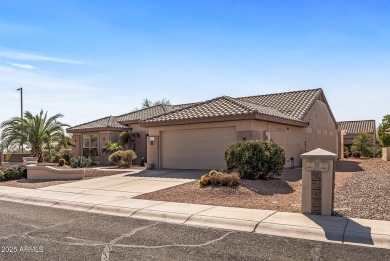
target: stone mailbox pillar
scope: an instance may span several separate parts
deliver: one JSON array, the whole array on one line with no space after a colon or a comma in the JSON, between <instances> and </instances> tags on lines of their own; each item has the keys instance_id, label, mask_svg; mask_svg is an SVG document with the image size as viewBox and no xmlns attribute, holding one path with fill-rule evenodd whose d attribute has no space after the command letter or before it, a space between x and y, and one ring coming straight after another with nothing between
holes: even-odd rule
<instances>
[{"instance_id":1,"label":"stone mailbox pillar","mask_svg":"<svg viewBox=\"0 0 390 261\"><path fill-rule=\"evenodd\" d=\"M315 149L315 150L302 154L301 159L303 160L302 167L302 195L301 212L306 214L327 215L331 215L333 210L334 186L334 179L335 173L334 166L334 162L338 155L322 149Z\"/></svg>"}]
</instances>

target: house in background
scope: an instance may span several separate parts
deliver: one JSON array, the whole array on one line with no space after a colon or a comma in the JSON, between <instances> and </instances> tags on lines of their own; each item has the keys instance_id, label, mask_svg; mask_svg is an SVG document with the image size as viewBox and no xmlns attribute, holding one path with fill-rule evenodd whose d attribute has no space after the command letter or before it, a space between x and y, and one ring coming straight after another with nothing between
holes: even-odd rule
<instances>
[{"instance_id":1,"label":"house in background","mask_svg":"<svg viewBox=\"0 0 390 261\"><path fill-rule=\"evenodd\" d=\"M344 146L348 147L349 151L353 143L354 138L360 133L367 133L373 135L373 143L376 147L377 144L376 139L376 125L375 120L361 120L357 121L344 121L338 122L338 127L341 133L341 151L344 151ZM341 156L344 157L344 153L341 153Z\"/></svg>"},{"instance_id":2,"label":"house in background","mask_svg":"<svg viewBox=\"0 0 390 261\"><path fill-rule=\"evenodd\" d=\"M224 153L229 144L238 140L256 140L273 141L284 148L286 155L286 167L300 166L300 154L317 148L321 148L338 154L339 142L339 136L337 124L322 89L309 90L236 98L226 96L220 97L204 102L198 103L140 121L140 126L149 129L149 135L147 145L147 161L157 168L174 169L222 169L226 168Z\"/></svg>"},{"instance_id":3,"label":"house in background","mask_svg":"<svg viewBox=\"0 0 390 261\"><path fill-rule=\"evenodd\" d=\"M130 148L136 152L138 158L133 161L134 164L139 164L142 157L146 158L146 137L148 134L148 128L141 127L139 123L142 120L169 112L170 111L182 108L189 105L184 104L175 106L169 105L158 105L117 116L110 116L75 126L67 129L67 132L71 134L75 145L72 149L73 156L90 156L95 164L109 164L108 155L103 153L102 150L103 146L109 141L118 142L120 133L126 131L130 131L134 133L134 141Z\"/></svg>"}]
</instances>

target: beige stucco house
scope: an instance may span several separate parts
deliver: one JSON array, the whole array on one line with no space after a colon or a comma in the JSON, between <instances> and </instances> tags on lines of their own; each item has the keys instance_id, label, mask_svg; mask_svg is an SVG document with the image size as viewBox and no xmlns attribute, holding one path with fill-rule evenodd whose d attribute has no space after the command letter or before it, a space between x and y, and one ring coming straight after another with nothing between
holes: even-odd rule
<instances>
[{"instance_id":1,"label":"beige stucco house","mask_svg":"<svg viewBox=\"0 0 390 261\"><path fill-rule=\"evenodd\" d=\"M111 116L72 127L66 130L73 136L75 144L73 155L85 155L89 153L96 164L109 164L108 155L102 153L102 148L109 140L117 143L120 132L130 130L136 134L135 142L132 148L138 155L135 165L143 157L156 168L173 169L222 169L226 168L224 153L228 145L237 140L262 140L273 141L285 148L286 156L286 167L299 166L301 163L299 155L312 149L321 148L335 153L339 152L339 136L337 124L322 89L300 91L235 98L224 96L203 102L197 103L177 105L160 105L117 116Z\"/></svg>"},{"instance_id":2,"label":"beige stucco house","mask_svg":"<svg viewBox=\"0 0 390 261\"><path fill-rule=\"evenodd\" d=\"M225 96L188 106L140 121L140 126L149 129L147 143L147 161L157 168L190 169L222 169L226 168L224 153L228 145L237 140L264 140L273 141L285 148L286 158L286 167L300 166L300 154L318 147L338 154L339 142L339 136L337 124L322 89L300 91L236 98Z\"/></svg>"}]
</instances>

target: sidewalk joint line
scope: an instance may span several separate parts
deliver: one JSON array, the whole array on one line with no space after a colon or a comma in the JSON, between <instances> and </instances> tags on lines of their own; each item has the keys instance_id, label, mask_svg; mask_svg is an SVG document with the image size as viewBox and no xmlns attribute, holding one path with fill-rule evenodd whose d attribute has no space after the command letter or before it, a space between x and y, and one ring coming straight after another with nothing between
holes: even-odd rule
<instances>
[{"instance_id":1,"label":"sidewalk joint line","mask_svg":"<svg viewBox=\"0 0 390 261\"><path fill-rule=\"evenodd\" d=\"M343 234L342 244L345 244L345 239L346 229L350 220L348 217L346 225L344 229Z\"/></svg>"},{"instance_id":2,"label":"sidewalk joint line","mask_svg":"<svg viewBox=\"0 0 390 261\"><path fill-rule=\"evenodd\" d=\"M262 219L262 220L257 223L252 232L255 232L260 223L261 223L266 219L275 214L279 212L277 211L275 211L275 212Z\"/></svg>"}]
</instances>

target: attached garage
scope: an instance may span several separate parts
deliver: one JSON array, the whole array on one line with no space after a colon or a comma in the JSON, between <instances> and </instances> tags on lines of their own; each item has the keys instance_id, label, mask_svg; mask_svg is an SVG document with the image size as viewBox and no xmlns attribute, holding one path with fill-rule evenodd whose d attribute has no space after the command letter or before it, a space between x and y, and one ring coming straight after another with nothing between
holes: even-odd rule
<instances>
[{"instance_id":1,"label":"attached garage","mask_svg":"<svg viewBox=\"0 0 390 261\"><path fill-rule=\"evenodd\" d=\"M161 147L161 156L162 168L169 169L226 169L226 163L224 159L224 153L227 147L233 142L237 140L236 127L222 127L220 128L194 129L178 130L163 131L161 137L162 146Z\"/></svg>"}]
</instances>

